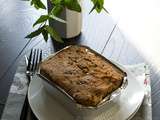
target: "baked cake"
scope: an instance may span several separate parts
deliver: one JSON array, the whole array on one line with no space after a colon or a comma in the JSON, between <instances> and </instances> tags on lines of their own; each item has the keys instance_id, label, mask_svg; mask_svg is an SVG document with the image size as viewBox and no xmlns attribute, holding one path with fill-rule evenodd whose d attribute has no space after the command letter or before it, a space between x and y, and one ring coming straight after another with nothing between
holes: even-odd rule
<instances>
[{"instance_id":1,"label":"baked cake","mask_svg":"<svg viewBox=\"0 0 160 120\"><path fill-rule=\"evenodd\" d=\"M74 98L77 103L87 106L96 106L102 101L104 97L111 93L121 86L124 76L125 78L125 73L100 56L99 56L90 50L83 46L71 46L59 52L55 55L46 60L43 61L40 65L40 74L44 76L65 90L68 94Z\"/></svg>"}]
</instances>

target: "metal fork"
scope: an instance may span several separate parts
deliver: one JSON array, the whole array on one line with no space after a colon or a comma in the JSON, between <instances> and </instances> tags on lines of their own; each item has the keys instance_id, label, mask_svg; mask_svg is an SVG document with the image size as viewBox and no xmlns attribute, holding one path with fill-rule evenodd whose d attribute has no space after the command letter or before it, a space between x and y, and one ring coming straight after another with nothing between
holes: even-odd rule
<instances>
[{"instance_id":1,"label":"metal fork","mask_svg":"<svg viewBox=\"0 0 160 120\"><path fill-rule=\"evenodd\" d=\"M42 59L42 50L38 49L31 49L30 56L29 54L29 58L28 60L26 56L25 55L26 63L28 63L27 66L26 70L26 74L28 78L28 82L29 84L34 74L38 72L39 68L39 64Z\"/></svg>"},{"instance_id":2,"label":"metal fork","mask_svg":"<svg viewBox=\"0 0 160 120\"><path fill-rule=\"evenodd\" d=\"M32 79L33 76L37 73L38 73L39 67L39 63L41 62L42 58L42 50L38 49L31 49L31 51L28 59L26 55L25 58L27 66L26 71L26 75L28 79L28 85ZM27 95L26 95L24 103L21 114L20 119L20 120L24 120L28 117L27 116L28 111L31 111L29 107L28 98L27 100Z\"/></svg>"}]
</instances>

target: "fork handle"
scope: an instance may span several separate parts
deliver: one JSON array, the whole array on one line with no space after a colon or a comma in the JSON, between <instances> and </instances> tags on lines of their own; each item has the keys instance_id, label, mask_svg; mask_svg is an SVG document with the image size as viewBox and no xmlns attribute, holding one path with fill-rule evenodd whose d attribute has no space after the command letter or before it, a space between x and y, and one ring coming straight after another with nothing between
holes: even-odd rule
<instances>
[{"instance_id":1,"label":"fork handle","mask_svg":"<svg viewBox=\"0 0 160 120\"><path fill-rule=\"evenodd\" d=\"M20 120L28 120L28 115L29 113L32 117L33 116L32 120L38 120L33 113L29 105L28 97L28 93L27 91L25 98L23 106L20 117ZM32 76L28 75L27 76L28 82L28 86L32 78Z\"/></svg>"},{"instance_id":2,"label":"fork handle","mask_svg":"<svg viewBox=\"0 0 160 120\"><path fill-rule=\"evenodd\" d=\"M21 120L38 120L32 111L29 105L29 104L28 100L27 95L26 95L24 103L21 114L20 119Z\"/></svg>"},{"instance_id":3,"label":"fork handle","mask_svg":"<svg viewBox=\"0 0 160 120\"><path fill-rule=\"evenodd\" d=\"M20 120L25 120L27 116L27 115L29 104L27 96L28 98L28 93L27 91L24 102L21 113L20 118ZM26 76L28 80L28 86L31 80L31 76L27 75Z\"/></svg>"},{"instance_id":4,"label":"fork handle","mask_svg":"<svg viewBox=\"0 0 160 120\"><path fill-rule=\"evenodd\" d=\"M27 97L27 96L26 94L25 99L21 113L20 120L26 120L27 116L27 112L28 112L29 105Z\"/></svg>"}]
</instances>

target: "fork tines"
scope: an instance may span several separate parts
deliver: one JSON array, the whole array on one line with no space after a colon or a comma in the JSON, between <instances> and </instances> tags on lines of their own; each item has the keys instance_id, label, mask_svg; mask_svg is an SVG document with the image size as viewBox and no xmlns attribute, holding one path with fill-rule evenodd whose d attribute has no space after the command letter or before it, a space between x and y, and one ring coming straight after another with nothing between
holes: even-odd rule
<instances>
[{"instance_id":1,"label":"fork tines","mask_svg":"<svg viewBox=\"0 0 160 120\"><path fill-rule=\"evenodd\" d=\"M38 69L38 65L39 63L42 59L42 50L38 49L31 49L31 50L28 61L27 70L28 71L31 73L35 73Z\"/></svg>"}]
</instances>

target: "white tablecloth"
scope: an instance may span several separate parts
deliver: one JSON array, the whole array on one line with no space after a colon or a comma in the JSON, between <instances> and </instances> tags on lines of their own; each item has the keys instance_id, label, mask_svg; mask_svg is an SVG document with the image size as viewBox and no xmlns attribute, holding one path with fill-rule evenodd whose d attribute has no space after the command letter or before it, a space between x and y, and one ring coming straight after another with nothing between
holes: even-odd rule
<instances>
[{"instance_id":1,"label":"white tablecloth","mask_svg":"<svg viewBox=\"0 0 160 120\"><path fill-rule=\"evenodd\" d=\"M20 63L14 78L9 94L5 107L1 120L19 120L20 118L21 111L23 106L28 86L27 85L27 79L25 73L25 69L26 67L24 61L23 59ZM140 108L136 114L132 119L133 120L152 120L152 112L151 95L150 78L150 74L148 66L143 63L139 64L133 65L128 65L126 66L137 78L143 88L144 88L145 92L145 96L142 104Z\"/></svg>"}]
</instances>

